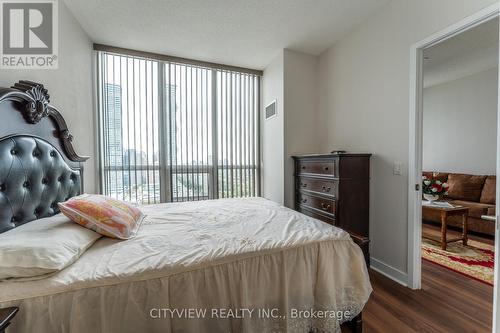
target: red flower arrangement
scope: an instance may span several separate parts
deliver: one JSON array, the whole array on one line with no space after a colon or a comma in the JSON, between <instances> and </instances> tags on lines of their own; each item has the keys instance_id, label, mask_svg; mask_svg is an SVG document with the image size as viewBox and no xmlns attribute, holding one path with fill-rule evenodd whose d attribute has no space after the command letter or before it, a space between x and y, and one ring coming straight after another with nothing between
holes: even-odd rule
<instances>
[{"instance_id":1,"label":"red flower arrangement","mask_svg":"<svg viewBox=\"0 0 500 333\"><path fill-rule=\"evenodd\" d=\"M423 185L422 192L425 194L441 196L442 195L446 195L449 187L448 183L444 183L439 180L432 178L428 178L425 176L422 177L423 181Z\"/></svg>"}]
</instances>

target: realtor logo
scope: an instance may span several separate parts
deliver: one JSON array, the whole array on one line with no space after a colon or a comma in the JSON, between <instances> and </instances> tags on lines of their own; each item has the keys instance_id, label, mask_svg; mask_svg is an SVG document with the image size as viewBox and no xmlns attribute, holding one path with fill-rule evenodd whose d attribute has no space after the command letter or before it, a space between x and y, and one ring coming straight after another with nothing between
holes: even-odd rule
<instances>
[{"instance_id":1,"label":"realtor logo","mask_svg":"<svg viewBox=\"0 0 500 333\"><path fill-rule=\"evenodd\" d=\"M57 0L33 0L29 1L9 0L0 0L0 16L2 20L1 29L1 52L0 68L27 69L57 69L58 64L57 49L58 36L57 33Z\"/></svg>"}]
</instances>

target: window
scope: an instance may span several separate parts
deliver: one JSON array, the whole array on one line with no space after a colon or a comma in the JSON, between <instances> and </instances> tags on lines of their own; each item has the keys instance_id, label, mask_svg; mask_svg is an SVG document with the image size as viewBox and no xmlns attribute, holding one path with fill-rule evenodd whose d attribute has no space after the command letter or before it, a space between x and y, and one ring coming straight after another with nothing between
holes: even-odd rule
<instances>
[{"instance_id":1,"label":"window","mask_svg":"<svg viewBox=\"0 0 500 333\"><path fill-rule=\"evenodd\" d=\"M141 203L151 203L254 196L259 195L260 174L259 165L259 75L201 67L179 63L165 62L98 51L99 129L101 187L104 194L120 199Z\"/></svg>"}]
</instances>

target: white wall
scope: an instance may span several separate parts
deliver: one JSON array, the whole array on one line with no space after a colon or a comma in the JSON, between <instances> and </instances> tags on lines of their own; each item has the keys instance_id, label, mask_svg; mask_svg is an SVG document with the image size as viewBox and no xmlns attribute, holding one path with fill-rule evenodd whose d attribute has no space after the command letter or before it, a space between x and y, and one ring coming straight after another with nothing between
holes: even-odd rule
<instances>
[{"instance_id":1,"label":"white wall","mask_svg":"<svg viewBox=\"0 0 500 333\"><path fill-rule=\"evenodd\" d=\"M294 207L294 166L292 156L297 154L312 153L317 152L316 109L316 75L317 57L285 49L264 69L262 92L263 99L261 135L262 149L262 193L264 197L289 207ZM264 107L274 100L277 100L277 116L268 120L263 119L265 112Z\"/></svg>"},{"instance_id":2,"label":"white wall","mask_svg":"<svg viewBox=\"0 0 500 333\"><path fill-rule=\"evenodd\" d=\"M92 44L89 38L62 1L58 1L59 15L59 68L55 70L22 70L4 69L0 70L0 86L8 87L20 80L29 80L41 83L49 90L51 104L61 112L68 124L70 132L74 137L73 141L76 150L79 155L93 156L85 163L84 170L85 188L86 192L95 192L96 172L93 158L97 156L94 152L93 102L92 91L93 87L92 74Z\"/></svg>"},{"instance_id":3,"label":"white wall","mask_svg":"<svg viewBox=\"0 0 500 333\"><path fill-rule=\"evenodd\" d=\"M320 149L327 151L334 147L351 151L373 152L371 172L370 232L373 266L400 280L407 280L407 212L408 174L407 169L409 137L409 98L410 48L412 44L496 2L493 0L469 0L465 1L445 0L399 0L391 2L320 56L318 70L318 128ZM405 162L403 176L394 176L392 168L394 161Z\"/></svg>"},{"instance_id":4,"label":"white wall","mask_svg":"<svg viewBox=\"0 0 500 333\"><path fill-rule=\"evenodd\" d=\"M424 89L423 148L423 170L478 174L496 174L496 134L498 82L498 68L493 68L470 76Z\"/></svg>"},{"instance_id":5,"label":"white wall","mask_svg":"<svg viewBox=\"0 0 500 333\"><path fill-rule=\"evenodd\" d=\"M317 119L316 108L316 91L317 87L316 76L317 57L285 49L284 54L284 144L285 159L284 164L285 169L284 180L284 202L285 206L292 208L294 204L294 163L291 156L301 154L321 152L317 144L318 138L318 133L316 129Z\"/></svg>"},{"instance_id":6,"label":"white wall","mask_svg":"<svg viewBox=\"0 0 500 333\"><path fill-rule=\"evenodd\" d=\"M261 115L261 150L262 158L261 181L262 186L261 191L262 196L270 200L283 204L284 200L284 111L284 102L283 98L284 90L284 52L280 52L264 70L262 81L262 101L263 105ZM266 120L264 107L276 99L277 113L275 117Z\"/></svg>"},{"instance_id":7,"label":"white wall","mask_svg":"<svg viewBox=\"0 0 500 333\"><path fill-rule=\"evenodd\" d=\"M471 51L466 53L453 55L451 58L447 59L445 63L440 63L435 66L424 66L425 74L423 78L423 84L424 88L448 82L472 75L492 68L498 66L498 42L496 45L492 45L486 49L481 47L472 49ZM439 48L439 44L431 48Z\"/></svg>"}]
</instances>

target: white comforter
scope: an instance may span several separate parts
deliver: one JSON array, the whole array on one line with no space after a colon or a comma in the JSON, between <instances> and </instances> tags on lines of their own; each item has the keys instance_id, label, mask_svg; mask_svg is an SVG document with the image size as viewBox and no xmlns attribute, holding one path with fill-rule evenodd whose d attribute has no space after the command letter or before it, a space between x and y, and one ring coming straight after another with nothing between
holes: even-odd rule
<instances>
[{"instance_id":1,"label":"white comforter","mask_svg":"<svg viewBox=\"0 0 500 333\"><path fill-rule=\"evenodd\" d=\"M340 322L350 319L361 311L372 290L361 250L352 241L346 232L261 198L247 199L230 199L185 203L163 204L142 207L147 216L137 236L131 240L123 241L106 238L99 239L75 264L43 280L18 282L0 282L0 306L19 305L21 310L8 332L254 332L305 332L312 327L322 331L336 331Z\"/></svg>"}]
</instances>

